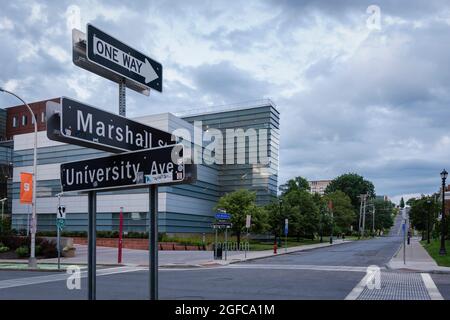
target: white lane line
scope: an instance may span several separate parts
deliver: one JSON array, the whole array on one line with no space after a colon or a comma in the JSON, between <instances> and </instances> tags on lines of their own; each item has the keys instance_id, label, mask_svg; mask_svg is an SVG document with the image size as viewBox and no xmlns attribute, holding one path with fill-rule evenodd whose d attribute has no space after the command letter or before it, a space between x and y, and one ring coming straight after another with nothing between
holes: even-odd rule
<instances>
[{"instance_id":1,"label":"white lane line","mask_svg":"<svg viewBox=\"0 0 450 320\"><path fill-rule=\"evenodd\" d=\"M367 284L369 280L372 275L369 273L367 273L361 280L346 297L345 300L357 300L357 299L361 294L367 285Z\"/></svg>"},{"instance_id":2,"label":"white lane line","mask_svg":"<svg viewBox=\"0 0 450 320\"><path fill-rule=\"evenodd\" d=\"M65 273L59 274L42 276L30 277L22 278L7 280L0 281L0 289L4 289L9 288L22 286L39 284L51 282L62 281L66 281L70 275ZM103 276L121 273L132 272L144 270L148 270L148 268L126 267L119 267L115 268L102 269L97 271L97 276ZM83 278L87 277L87 271L82 271L80 274L82 279Z\"/></svg>"},{"instance_id":3,"label":"white lane line","mask_svg":"<svg viewBox=\"0 0 450 320\"><path fill-rule=\"evenodd\" d=\"M429 295L432 301L433 300L444 300L443 297L439 291L433 280L430 275L431 274L425 273L421 273L421 276Z\"/></svg>"},{"instance_id":4,"label":"white lane line","mask_svg":"<svg viewBox=\"0 0 450 320\"><path fill-rule=\"evenodd\" d=\"M268 269L291 270L303 270L326 271L330 271L363 272L367 272L367 267L362 267L340 266L335 266L313 265L288 265L266 264L231 264L222 268L239 269Z\"/></svg>"}]
</instances>

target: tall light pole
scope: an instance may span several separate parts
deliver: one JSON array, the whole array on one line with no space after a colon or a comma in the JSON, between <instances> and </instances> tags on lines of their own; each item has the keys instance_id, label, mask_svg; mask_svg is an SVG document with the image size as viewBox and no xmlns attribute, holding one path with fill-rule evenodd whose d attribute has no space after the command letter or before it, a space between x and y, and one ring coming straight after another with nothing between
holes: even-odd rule
<instances>
[{"instance_id":1,"label":"tall light pole","mask_svg":"<svg viewBox=\"0 0 450 320\"><path fill-rule=\"evenodd\" d=\"M427 244L430 244L430 213L431 201L429 198L427 201L427 233Z\"/></svg>"},{"instance_id":2,"label":"tall light pole","mask_svg":"<svg viewBox=\"0 0 450 320\"><path fill-rule=\"evenodd\" d=\"M32 210L31 233L31 243L29 263L30 268L37 268L37 263L35 255L35 243L37 222L36 211L36 199L37 177L37 120L33 111L31 108L24 100L14 93L0 87L0 92L4 92L14 96L19 100L27 107L31 114L34 125L34 144L33 167L33 179L32 202Z\"/></svg>"},{"instance_id":3,"label":"tall light pole","mask_svg":"<svg viewBox=\"0 0 450 320\"><path fill-rule=\"evenodd\" d=\"M0 201L2 204L1 218L3 221L4 217L4 202L9 198L4 198L0 200Z\"/></svg>"},{"instance_id":4,"label":"tall light pole","mask_svg":"<svg viewBox=\"0 0 450 320\"><path fill-rule=\"evenodd\" d=\"M441 229L441 242L439 254L442 255L446 255L445 240L446 229L445 208L445 182L448 175L448 173L445 169L439 174L441 175L442 183L442 208Z\"/></svg>"}]
</instances>

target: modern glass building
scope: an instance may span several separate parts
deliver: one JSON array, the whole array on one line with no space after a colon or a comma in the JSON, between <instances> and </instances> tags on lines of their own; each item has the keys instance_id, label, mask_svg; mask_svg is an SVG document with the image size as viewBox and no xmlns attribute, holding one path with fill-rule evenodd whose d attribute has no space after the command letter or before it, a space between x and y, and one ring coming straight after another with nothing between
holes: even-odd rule
<instances>
[{"instance_id":1,"label":"modern glass building","mask_svg":"<svg viewBox=\"0 0 450 320\"><path fill-rule=\"evenodd\" d=\"M279 114L272 102L267 100L260 102L226 108L225 110L187 115L180 117L167 113L136 118L139 121L160 129L172 132L182 129L191 134L194 143L200 146L200 155L210 140L204 138L209 130L213 129L224 134L225 158L232 149L238 151L233 156L233 160L238 160L239 154L245 154L244 164L210 163L198 162L198 178L195 184L160 187L158 199L159 213L159 231L166 233L195 233L212 232L211 225L218 199L226 193L243 188L256 191L258 204L266 204L277 194L279 127ZM38 135L37 210L39 231L55 230L56 209L59 202L67 207L66 230L73 231L87 231L87 196L83 194L65 194L58 199L60 188L60 163L85 159L108 155L109 153L48 140L45 130L40 130ZM97 193L97 220L98 230L118 230L120 210L124 213L124 231L147 231L148 217L148 190L144 189ZM12 180L8 189L12 202L13 229L28 229L31 211L30 205L20 204L19 198L20 188L20 172L31 172L33 159L33 133L24 127L24 133L15 132L9 147L12 156L13 170ZM243 145L239 137L226 136L227 130L246 134ZM256 163L248 163L256 155L263 160ZM258 142L256 150L251 142L256 138ZM200 141L195 138L200 132Z\"/></svg>"},{"instance_id":2,"label":"modern glass building","mask_svg":"<svg viewBox=\"0 0 450 320\"><path fill-rule=\"evenodd\" d=\"M222 133L224 138L223 143L225 147L223 153L224 163L228 157L227 152L230 146L237 152L233 153L234 164L225 163L218 167L218 178L220 195L239 189L247 189L257 192L257 204L265 204L271 201L277 192L279 141L279 113L270 101L264 100L245 107L240 106L226 112L212 112L182 117L190 123L201 122L203 131L207 131L211 128L219 129ZM237 139L233 135L227 134L227 130L235 131L235 129L242 129L245 135L245 149L239 148ZM254 150L249 150L249 144L252 138L256 138L256 142L267 141L264 147L259 142ZM245 164L238 164L237 160L239 152L245 152ZM251 164L250 157L258 155L258 161ZM260 159L261 155L267 156L267 159Z\"/></svg>"}]
</instances>

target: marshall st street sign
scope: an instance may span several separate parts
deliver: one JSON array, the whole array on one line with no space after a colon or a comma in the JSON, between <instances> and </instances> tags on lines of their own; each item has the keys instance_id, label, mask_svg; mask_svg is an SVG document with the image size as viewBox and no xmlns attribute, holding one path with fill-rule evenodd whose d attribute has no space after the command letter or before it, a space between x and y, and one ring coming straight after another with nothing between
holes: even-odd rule
<instances>
[{"instance_id":1,"label":"marshall st street sign","mask_svg":"<svg viewBox=\"0 0 450 320\"><path fill-rule=\"evenodd\" d=\"M71 192L90 191L131 188L148 187L155 184L159 185L179 183L186 183L189 177L185 175L185 167L183 159L183 145L178 144L176 145L168 146L138 151L123 153L116 155L73 162L69 162L61 164L61 183L63 192Z\"/></svg>"},{"instance_id":2,"label":"marshall st street sign","mask_svg":"<svg viewBox=\"0 0 450 320\"><path fill-rule=\"evenodd\" d=\"M177 138L173 136L169 133L129 119L85 104L69 98L61 97L59 104L54 102L47 102L47 135L49 139L93 148L115 153L127 151L139 150L175 144Z\"/></svg>"},{"instance_id":3,"label":"marshall st street sign","mask_svg":"<svg viewBox=\"0 0 450 320\"><path fill-rule=\"evenodd\" d=\"M162 93L162 73L163 69L161 64L135 49L134 49L90 24L87 24L87 57L89 61L118 74L125 78L136 82L140 84L158 91Z\"/></svg>"}]
</instances>

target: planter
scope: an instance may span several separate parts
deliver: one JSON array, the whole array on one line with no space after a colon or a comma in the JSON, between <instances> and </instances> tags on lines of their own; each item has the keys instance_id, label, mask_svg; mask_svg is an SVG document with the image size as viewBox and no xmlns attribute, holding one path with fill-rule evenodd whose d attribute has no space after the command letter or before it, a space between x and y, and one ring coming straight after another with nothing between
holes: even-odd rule
<instances>
[{"instance_id":1,"label":"planter","mask_svg":"<svg viewBox=\"0 0 450 320\"><path fill-rule=\"evenodd\" d=\"M129 238L123 238L123 248L127 249L148 250L149 246L149 239ZM159 242L158 244L159 250L183 250L181 251L190 250L203 250L203 246L194 246L179 244L172 242ZM107 247L118 248L118 238L97 238L96 240L97 246L102 247ZM74 244L87 245L87 238L83 238L75 237L73 240Z\"/></svg>"}]
</instances>

